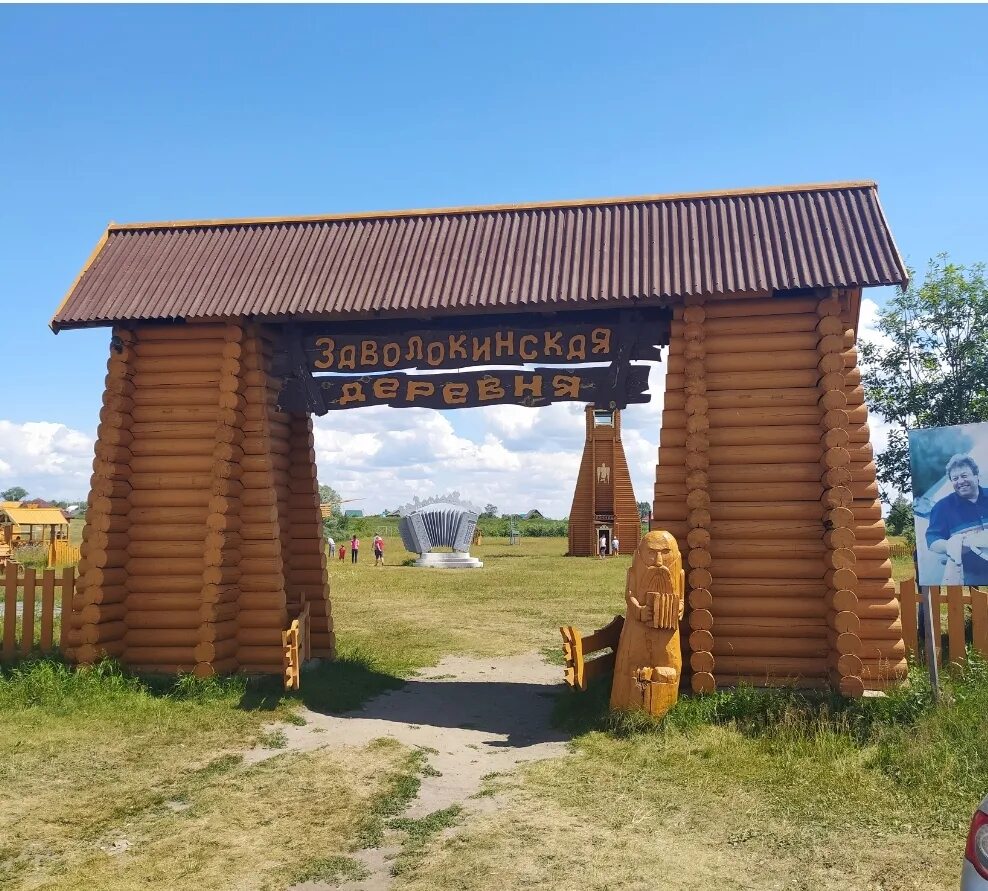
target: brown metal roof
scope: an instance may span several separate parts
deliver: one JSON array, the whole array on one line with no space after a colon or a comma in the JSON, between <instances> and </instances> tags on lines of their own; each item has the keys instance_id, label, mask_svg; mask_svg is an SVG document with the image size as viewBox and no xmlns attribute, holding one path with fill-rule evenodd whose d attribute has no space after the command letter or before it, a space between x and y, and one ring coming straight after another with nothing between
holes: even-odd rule
<instances>
[{"instance_id":1,"label":"brown metal roof","mask_svg":"<svg viewBox=\"0 0 988 891\"><path fill-rule=\"evenodd\" d=\"M51 322L54 330L122 321L222 317L355 319L365 317L439 316L507 309L514 312L618 307L624 305L667 302L687 295L906 283L907 274L882 212L873 181L718 192L536 204L370 213L310 218L152 223L110 226Z\"/></svg>"}]
</instances>

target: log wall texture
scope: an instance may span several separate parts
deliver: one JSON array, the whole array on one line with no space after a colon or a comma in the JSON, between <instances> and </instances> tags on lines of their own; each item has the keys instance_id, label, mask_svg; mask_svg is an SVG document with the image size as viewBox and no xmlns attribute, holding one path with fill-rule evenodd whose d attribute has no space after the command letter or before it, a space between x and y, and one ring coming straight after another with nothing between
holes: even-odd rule
<instances>
[{"instance_id":1,"label":"log wall texture","mask_svg":"<svg viewBox=\"0 0 988 891\"><path fill-rule=\"evenodd\" d=\"M693 688L701 692L717 685L790 683L806 687L831 686L851 696L882 686L905 672L901 624L880 508L852 318L855 293L824 291L811 296L738 300L690 298L674 312L654 497L653 528L671 530L687 558L689 662Z\"/></svg>"},{"instance_id":2,"label":"log wall texture","mask_svg":"<svg viewBox=\"0 0 988 891\"><path fill-rule=\"evenodd\" d=\"M593 406L586 408L586 439L569 518L569 555L574 556L590 556L598 554L597 514L613 515L613 520L603 524L611 526L613 533L619 540L619 553L633 554L641 538L641 523L620 433L621 415L620 410L614 410L614 424L595 426ZM598 481L597 469L602 463L611 470L608 481Z\"/></svg>"},{"instance_id":3,"label":"log wall texture","mask_svg":"<svg viewBox=\"0 0 988 891\"><path fill-rule=\"evenodd\" d=\"M201 676L237 672L282 673L282 632L306 601L315 617L315 652L331 657L333 645L322 530L309 419L276 411L277 383L268 372L270 353L263 331L251 325L205 324L144 325L114 331L79 569L80 579L70 622L70 657L84 664L110 654L137 670L168 673L192 671Z\"/></svg>"}]
</instances>

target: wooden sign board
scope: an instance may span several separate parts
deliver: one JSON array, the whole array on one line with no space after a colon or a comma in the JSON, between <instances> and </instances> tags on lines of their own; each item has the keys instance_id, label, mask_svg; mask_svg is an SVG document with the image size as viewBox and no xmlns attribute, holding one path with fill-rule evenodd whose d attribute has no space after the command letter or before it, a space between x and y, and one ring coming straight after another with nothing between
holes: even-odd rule
<instances>
[{"instance_id":1,"label":"wooden sign board","mask_svg":"<svg viewBox=\"0 0 988 891\"><path fill-rule=\"evenodd\" d=\"M408 323L389 322L369 329L367 322L339 325L328 331L322 322L284 326L274 352L273 372L283 379L278 405L285 411L308 411L321 415L332 410L378 405L447 409L503 404L539 406L558 401L579 401L614 410L635 402L647 402L647 367L631 365L633 360L660 360L660 347L668 343L670 322L668 309L561 313L548 315L499 315L494 323L483 324L478 317L461 317L438 322L427 330L408 329ZM611 363L604 367L571 367L581 363ZM457 374L429 373L457 368ZM541 363L566 367L533 367Z\"/></svg>"},{"instance_id":2,"label":"wooden sign board","mask_svg":"<svg viewBox=\"0 0 988 891\"><path fill-rule=\"evenodd\" d=\"M425 330L380 332L366 328L350 332L307 325L296 332L306 365L313 372L354 373L376 373L404 369L452 369L492 365L565 364L608 362L624 359L660 360L657 344L666 343L668 327L661 314L627 310L624 314L612 312L562 314L545 320L528 316L501 316L495 324L478 324L478 318L459 319Z\"/></svg>"},{"instance_id":3,"label":"wooden sign board","mask_svg":"<svg viewBox=\"0 0 988 891\"><path fill-rule=\"evenodd\" d=\"M577 401L605 407L620 404L647 402L648 365L629 366L618 393L615 370L609 367L547 368L508 370L483 370L446 374L401 374L369 376L313 376L314 391L307 393L301 381L288 379L279 398L279 406L286 411L314 411L318 416L333 410L380 405L395 407L424 407L444 410L488 405L511 404L536 407L562 401Z\"/></svg>"}]
</instances>

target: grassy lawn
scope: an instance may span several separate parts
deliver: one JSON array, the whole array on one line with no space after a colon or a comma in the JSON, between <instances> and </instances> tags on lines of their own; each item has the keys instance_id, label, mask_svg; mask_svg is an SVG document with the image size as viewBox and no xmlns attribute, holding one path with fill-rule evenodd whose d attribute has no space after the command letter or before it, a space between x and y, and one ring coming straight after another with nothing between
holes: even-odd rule
<instances>
[{"instance_id":1,"label":"grassy lawn","mask_svg":"<svg viewBox=\"0 0 988 891\"><path fill-rule=\"evenodd\" d=\"M558 722L573 734L573 756L534 764L488 781L502 806L488 814L444 813L414 829L415 856L400 864L395 889L625 888L929 889L955 887L969 814L988 786L988 668L977 662L965 676L951 677L945 703L935 708L919 675L909 692L860 701L745 690L683 700L664 723L616 721L606 712L606 686L579 695L563 690L556 705ZM268 724L295 721L296 702L270 682L148 682L106 668L76 674L45 660L3 671L0 685L0 888L97 888L282 889L299 880L338 882L361 875L352 852L379 839L383 823L416 793L422 755L385 741L359 749L286 753L250 766L241 756L259 740L278 742ZM366 545L359 564L335 561L329 569L341 660L306 674L301 699L317 707L349 707L448 654L496 656L537 650L557 657L560 624L572 623L589 632L623 610L623 581L630 558L566 558L564 539L526 539L519 545L488 539L472 551L486 563L482 571L449 572L414 569L397 540L388 540L386 567L374 567Z\"/></svg>"},{"instance_id":2,"label":"grassy lawn","mask_svg":"<svg viewBox=\"0 0 988 891\"><path fill-rule=\"evenodd\" d=\"M487 539L470 553L484 561L484 569L449 572L402 565L416 556L403 551L400 540L386 540L386 566L374 567L372 553L364 545L358 565L335 559L330 567L331 595L342 655L356 651L375 655L381 665L398 674L438 662L446 653L491 656L540 650L555 653L562 647L558 626L573 623L588 631L624 612L623 591L630 555L605 559L565 557L566 538L532 538L512 547L505 539Z\"/></svg>"}]
</instances>

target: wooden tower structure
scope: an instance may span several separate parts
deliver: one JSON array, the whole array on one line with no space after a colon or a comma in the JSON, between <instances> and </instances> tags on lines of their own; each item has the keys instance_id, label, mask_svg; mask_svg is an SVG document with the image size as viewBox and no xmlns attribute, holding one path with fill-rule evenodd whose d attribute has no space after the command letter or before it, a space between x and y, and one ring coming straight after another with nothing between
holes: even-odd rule
<instances>
[{"instance_id":1,"label":"wooden tower structure","mask_svg":"<svg viewBox=\"0 0 988 891\"><path fill-rule=\"evenodd\" d=\"M569 519L569 555L574 556L589 556L598 554L598 543L602 533L609 540L618 538L620 553L633 554L641 537L641 523L621 438L621 413L619 409L596 409L591 406L586 409L586 439Z\"/></svg>"}]
</instances>

